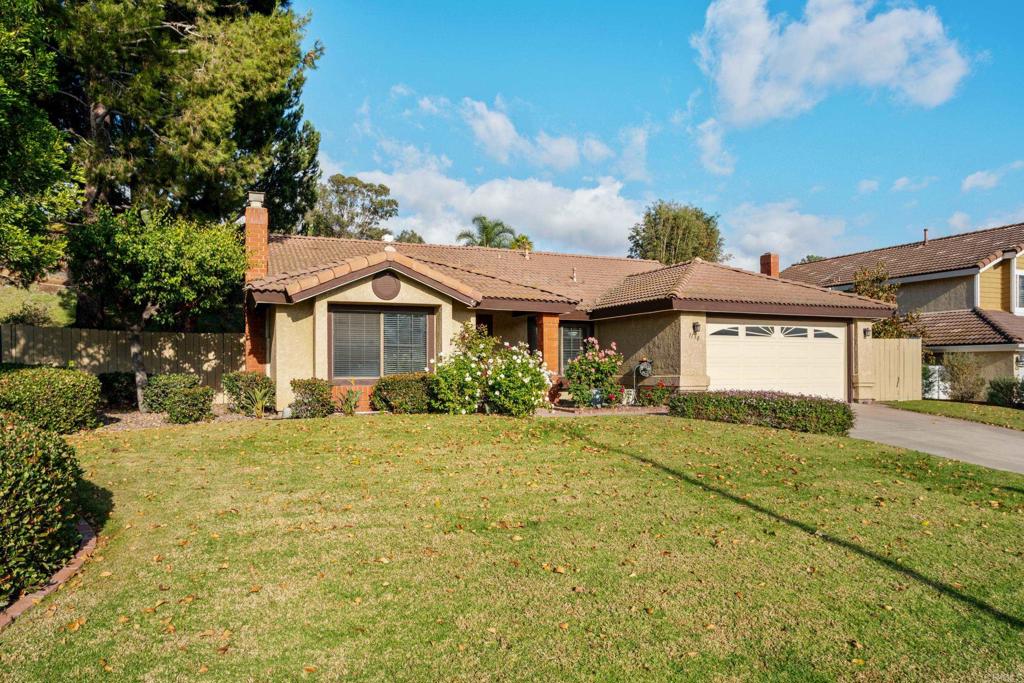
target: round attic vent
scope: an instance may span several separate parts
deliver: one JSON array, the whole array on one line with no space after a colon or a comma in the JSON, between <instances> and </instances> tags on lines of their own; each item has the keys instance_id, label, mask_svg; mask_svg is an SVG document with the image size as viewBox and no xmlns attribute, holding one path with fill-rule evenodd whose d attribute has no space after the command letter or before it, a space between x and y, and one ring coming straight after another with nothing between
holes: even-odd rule
<instances>
[{"instance_id":1,"label":"round attic vent","mask_svg":"<svg viewBox=\"0 0 1024 683\"><path fill-rule=\"evenodd\" d=\"M379 274L374 277L371 283L371 287L374 294L381 300L392 300L399 294L401 287L401 282L395 275L389 272Z\"/></svg>"}]
</instances>

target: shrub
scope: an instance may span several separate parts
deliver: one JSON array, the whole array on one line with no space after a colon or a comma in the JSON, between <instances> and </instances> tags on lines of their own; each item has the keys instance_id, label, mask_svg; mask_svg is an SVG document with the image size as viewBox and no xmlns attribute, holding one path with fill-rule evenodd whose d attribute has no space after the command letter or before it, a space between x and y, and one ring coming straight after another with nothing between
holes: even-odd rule
<instances>
[{"instance_id":1,"label":"shrub","mask_svg":"<svg viewBox=\"0 0 1024 683\"><path fill-rule=\"evenodd\" d=\"M492 411L516 417L525 417L531 415L540 407L546 403L551 380L540 352L531 353L523 343L518 345L499 347L495 354L486 362L486 404Z\"/></svg>"},{"instance_id":2,"label":"shrub","mask_svg":"<svg viewBox=\"0 0 1024 683\"><path fill-rule=\"evenodd\" d=\"M243 414L258 417L262 417L268 407L272 405L276 390L273 380L262 372L254 371L229 372L223 376L222 385L229 399L229 409Z\"/></svg>"},{"instance_id":3,"label":"shrub","mask_svg":"<svg viewBox=\"0 0 1024 683\"><path fill-rule=\"evenodd\" d=\"M169 392L163 399L164 410L167 414L168 422L176 424L185 424L209 420L213 418L212 405L214 392L212 388L204 386L179 387Z\"/></svg>"},{"instance_id":4,"label":"shrub","mask_svg":"<svg viewBox=\"0 0 1024 683\"><path fill-rule=\"evenodd\" d=\"M181 389L198 387L200 383L199 376L185 373L156 374L149 379L143 393L143 399L147 410L155 412L167 412L166 400L173 393Z\"/></svg>"},{"instance_id":5,"label":"shrub","mask_svg":"<svg viewBox=\"0 0 1024 683\"><path fill-rule=\"evenodd\" d=\"M100 401L100 382L95 376L70 368L38 367L27 367L0 372L0 411L8 411L18 414L42 428L61 433L67 433L96 426L98 422L97 412Z\"/></svg>"},{"instance_id":6,"label":"shrub","mask_svg":"<svg viewBox=\"0 0 1024 683\"><path fill-rule=\"evenodd\" d=\"M1024 379L1017 379L1013 377L999 377L990 381L988 385L986 400L990 404L998 406L1024 409Z\"/></svg>"},{"instance_id":7,"label":"shrub","mask_svg":"<svg viewBox=\"0 0 1024 683\"><path fill-rule=\"evenodd\" d=\"M985 380L980 376L978 359L972 354L966 353L945 353L943 356L941 374L943 381L948 384L948 394L950 399L954 401L972 401L978 398L985 386Z\"/></svg>"},{"instance_id":8,"label":"shrub","mask_svg":"<svg viewBox=\"0 0 1024 683\"><path fill-rule=\"evenodd\" d=\"M100 393L104 405L109 408L137 408L137 400L135 376L133 372L107 372L97 375L100 385Z\"/></svg>"},{"instance_id":9,"label":"shrub","mask_svg":"<svg viewBox=\"0 0 1024 683\"><path fill-rule=\"evenodd\" d=\"M72 556L80 540L75 526L78 513L78 489L81 473L73 450L61 437L24 422L18 415L0 413L0 606L24 590L43 583Z\"/></svg>"},{"instance_id":10,"label":"shrub","mask_svg":"<svg viewBox=\"0 0 1024 683\"><path fill-rule=\"evenodd\" d=\"M290 407L293 417L300 418L310 418L325 417L333 414L335 407L330 383L323 379L296 379L289 382L296 397Z\"/></svg>"},{"instance_id":11,"label":"shrub","mask_svg":"<svg viewBox=\"0 0 1024 683\"><path fill-rule=\"evenodd\" d=\"M615 342L611 343L609 347L601 349L597 338L590 337L585 340L582 354L569 362L564 370L564 376L568 383L569 393L578 406L591 405L595 400L595 389L597 394L596 401L604 405L614 402L616 398L621 398L622 392L618 382L623 356L617 352Z\"/></svg>"},{"instance_id":12,"label":"shrub","mask_svg":"<svg viewBox=\"0 0 1024 683\"><path fill-rule=\"evenodd\" d=\"M374 388L371 398L371 405L376 410L397 413L427 413L430 408L430 375L426 373L409 373L383 376Z\"/></svg>"},{"instance_id":13,"label":"shrub","mask_svg":"<svg viewBox=\"0 0 1024 683\"><path fill-rule=\"evenodd\" d=\"M356 387L355 380L350 380L351 386L342 392L338 400L338 406L341 412L347 416L353 416L357 412L359 404L361 400L363 391Z\"/></svg>"},{"instance_id":14,"label":"shrub","mask_svg":"<svg viewBox=\"0 0 1024 683\"><path fill-rule=\"evenodd\" d=\"M443 356L430 380L430 406L440 412L452 414L464 414L476 412L483 398L483 362L469 354L461 351L456 351L447 357Z\"/></svg>"},{"instance_id":15,"label":"shrub","mask_svg":"<svg viewBox=\"0 0 1024 683\"><path fill-rule=\"evenodd\" d=\"M635 400L636 404L642 406L665 406L672 394L672 389L666 386L664 382L659 380L657 384L653 386L646 385L637 388Z\"/></svg>"},{"instance_id":16,"label":"shrub","mask_svg":"<svg viewBox=\"0 0 1024 683\"><path fill-rule=\"evenodd\" d=\"M40 303L31 301L24 301L19 309L11 312L2 318L0 318L0 323L7 324L13 324L28 325L40 327L50 327L56 325L49 310L45 305Z\"/></svg>"},{"instance_id":17,"label":"shrub","mask_svg":"<svg viewBox=\"0 0 1024 683\"><path fill-rule=\"evenodd\" d=\"M707 391L709 392L678 393L669 400L669 410L672 415L690 418L742 424L758 425L795 431L836 435L846 435L853 426L854 416L851 407L843 402L830 399L773 392L727 391Z\"/></svg>"},{"instance_id":18,"label":"shrub","mask_svg":"<svg viewBox=\"0 0 1024 683\"><path fill-rule=\"evenodd\" d=\"M484 360L491 357L500 345L499 338L489 335L485 326L476 326L471 322L465 322L452 341L454 350L468 355L478 360Z\"/></svg>"}]
</instances>

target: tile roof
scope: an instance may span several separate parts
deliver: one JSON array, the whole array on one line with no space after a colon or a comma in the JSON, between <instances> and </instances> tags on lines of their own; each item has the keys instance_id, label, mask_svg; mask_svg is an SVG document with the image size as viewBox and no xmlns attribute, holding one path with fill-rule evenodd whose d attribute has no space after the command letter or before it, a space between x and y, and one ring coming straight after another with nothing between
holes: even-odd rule
<instances>
[{"instance_id":1,"label":"tile roof","mask_svg":"<svg viewBox=\"0 0 1024 683\"><path fill-rule=\"evenodd\" d=\"M269 278L286 274L291 276L357 256L363 256L382 251L385 246L393 246L397 253L411 257L478 289L484 296L539 301L578 302L581 308L588 306L602 293L630 274L661 268L663 264L647 260L579 255L537 251L527 252L516 250L446 245L395 243L341 238L297 236L272 234L269 243Z\"/></svg>"},{"instance_id":2,"label":"tile roof","mask_svg":"<svg viewBox=\"0 0 1024 683\"><path fill-rule=\"evenodd\" d=\"M917 242L839 256L809 263L791 265L782 272L783 277L823 286L833 286L851 284L858 270L884 263L891 277L902 277L954 270L982 267L1001 257L1004 250L1024 251L1024 222L967 233L931 239L927 243Z\"/></svg>"},{"instance_id":3,"label":"tile roof","mask_svg":"<svg viewBox=\"0 0 1024 683\"><path fill-rule=\"evenodd\" d=\"M1024 344L1024 317L1000 311L977 309L955 310L920 314L921 323L925 331L924 343L928 346L995 344Z\"/></svg>"},{"instance_id":4,"label":"tile roof","mask_svg":"<svg viewBox=\"0 0 1024 683\"><path fill-rule=\"evenodd\" d=\"M887 315L894 307L868 298L830 290L800 282L794 282L702 260L698 258L688 262L629 276L598 299L592 310L602 310L641 302L674 299L682 301L712 303L815 307L825 310L832 308L857 308L874 310L881 316Z\"/></svg>"}]
</instances>

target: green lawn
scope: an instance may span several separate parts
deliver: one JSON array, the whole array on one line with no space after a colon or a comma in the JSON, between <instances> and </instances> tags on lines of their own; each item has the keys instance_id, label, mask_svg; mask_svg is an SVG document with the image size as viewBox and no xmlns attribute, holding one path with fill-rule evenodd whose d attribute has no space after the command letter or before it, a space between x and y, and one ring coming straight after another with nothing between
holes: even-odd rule
<instances>
[{"instance_id":1,"label":"green lawn","mask_svg":"<svg viewBox=\"0 0 1024 683\"><path fill-rule=\"evenodd\" d=\"M37 286L33 284L29 289L3 285L0 289L0 318L20 310L26 301L42 305L49 311L55 325L60 326L67 326L72 325L75 319L76 307L76 295L68 289L58 294L40 291Z\"/></svg>"},{"instance_id":2,"label":"green lawn","mask_svg":"<svg viewBox=\"0 0 1024 683\"><path fill-rule=\"evenodd\" d=\"M981 404L936 400L890 402L886 404L896 408L918 412L956 418L998 426L1024 431L1024 410Z\"/></svg>"},{"instance_id":3,"label":"green lawn","mask_svg":"<svg viewBox=\"0 0 1024 683\"><path fill-rule=\"evenodd\" d=\"M533 680L1020 680L1024 666L1024 477L858 441L662 417L553 418L522 421L492 417L378 416L305 421L241 422L78 436L74 439L94 491L94 514L106 515L98 553L77 578L0 635L0 679L5 680Z\"/></svg>"}]
</instances>

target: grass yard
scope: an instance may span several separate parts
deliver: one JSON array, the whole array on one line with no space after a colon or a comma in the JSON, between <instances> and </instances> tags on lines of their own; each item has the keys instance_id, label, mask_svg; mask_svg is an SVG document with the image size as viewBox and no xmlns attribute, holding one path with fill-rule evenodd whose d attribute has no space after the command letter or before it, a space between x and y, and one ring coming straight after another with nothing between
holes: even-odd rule
<instances>
[{"instance_id":1,"label":"grass yard","mask_svg":"<svg viewBox=\"0 0 1024 683\"><path fill-rule=\"evenodd\" d=\"M55 326L69 326L74 323L76 308L76 295L68 289L58 293L40 291L36 285L32 285L27 289L6 285L0 287L0 318L19 311L27 301L45 307L49 312Z\"/></svg>"},{"instance_id":2,"label":"grass yard","mask_svg":"<svg viewBox=\"0 0 1024 683\"><path fill-rule=\"evenodd\" d=\"M0 680L541 680L1021 680L1024 670L1024 477L852 440L661 417L554 418L523 421L491 417L381 416L303 421L241 422L76 436L74 440L94 490L94 512L106 518L97 555L75 579L0 635Z\"/></svg>"},{"instance_id":3,"label":"grass yard","mask_svg":"<svg viewBox=\"0 0 1024 683\"><path fill-rule=\"evenodd\" d=\"M922 413L956 418L1024 431L1024 410L1003 407L990 405L939 400L919 400L913 401L888 402L891 407Z\"/></svg>"}]
</instances>

